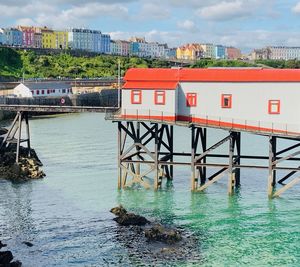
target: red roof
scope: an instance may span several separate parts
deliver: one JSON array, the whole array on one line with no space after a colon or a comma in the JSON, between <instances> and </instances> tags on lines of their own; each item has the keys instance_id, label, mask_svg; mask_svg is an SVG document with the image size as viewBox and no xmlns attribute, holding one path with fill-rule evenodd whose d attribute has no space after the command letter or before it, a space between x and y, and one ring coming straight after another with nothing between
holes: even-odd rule
<instances>
[{"instance_id":1,"label":"red roof","mask_svg":"<svg viewBox=\"0 0 300 267\"><path fill-rule=\"evenodd\" d=\"M176 89L175 83L182 82L300 82L300 69L252 69L248 68L242 69L189 69L185 68L173 69L150 69L134 68L128 70L124 78L126 83L124 88L133 88L133 82L135 82L136 88L165 88L163 84L171 84L175 87L171 88L167 88L165 89ZM152 82L149 86L144 83Z\"/></svg>"},{"instance_id":2,"label":"red roof","mask_svg":"<svg viewBox=\"0 0 300 267\"><path fill-rule=\"evenodd\" d=\"M175 90L178 84L178 82L159 81L127 81L123 87L123 89L137 89L135 88L144 89L164 89Z\"/></svg>"}]
</instances>

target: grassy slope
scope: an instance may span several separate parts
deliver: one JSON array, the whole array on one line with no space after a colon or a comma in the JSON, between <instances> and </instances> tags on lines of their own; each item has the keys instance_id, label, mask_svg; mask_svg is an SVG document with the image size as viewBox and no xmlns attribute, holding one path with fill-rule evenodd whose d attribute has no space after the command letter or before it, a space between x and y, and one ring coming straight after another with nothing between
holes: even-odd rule
<instances>
[{"instance_id":1,"label":"grassy slope","mask_svg":"<svg viewBox=\"0 0 300 267\"><path fill-rule=\"evenodd\" d=\"M172 65L168 62L163 60L143 59L135 57L119 57L107 55L102 55L91 57L76 57L64 52L56 55L38 55L32 51L19 51L9 48L0 48L0 80L10 78L8 77L21 78L24 71L25 78L30 78L67 77L77 77L86 78L100 77L117 76L117 71L118 59L121 63L122 76L128 68L135 67L148 67L152 68L159 67L169 67ZM258 65L240 61L218 60L209 60L203 59L191 64L191 68L222 67L247 67L256 66ZM282 61L260 60L255 63L277 68L300 68L300 61L290 60L292 61Z\"/></svg>"}]
</instances>

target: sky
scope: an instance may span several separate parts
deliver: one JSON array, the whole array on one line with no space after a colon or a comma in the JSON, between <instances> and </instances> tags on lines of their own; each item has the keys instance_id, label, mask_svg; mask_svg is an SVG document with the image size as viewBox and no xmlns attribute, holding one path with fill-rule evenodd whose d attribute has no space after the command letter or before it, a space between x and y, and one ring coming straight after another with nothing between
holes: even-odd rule
<instances>
[{"instance_id":1,"label":"sky","mask_svg":"<svg viewBox=\"0 0 300 267\"><path fill-rule=\"evenodd\" d=\"M238 47L245 53L250 52L255 48L259 48L270 45L300 46L300 0L294 0L170 0L50 0L0 0L0 27L6 27L20 25L47 26L56 29L67 29L71 27L77 27L94 29L111 34L112 39L127 39L133 36L145 37L147 41L155 41L166 43L172 48L187 43L212 43Z\"/></svg>"}]
</instances>

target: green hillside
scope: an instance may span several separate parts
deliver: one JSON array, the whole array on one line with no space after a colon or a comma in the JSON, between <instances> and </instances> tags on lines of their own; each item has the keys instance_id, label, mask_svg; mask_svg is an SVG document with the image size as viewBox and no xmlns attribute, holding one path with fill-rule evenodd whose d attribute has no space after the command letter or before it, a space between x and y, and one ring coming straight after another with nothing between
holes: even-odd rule
<instances>
[{"instance_id":1,"label":"green hillside","mask_svg":"<svg viewBox=\"0 0 300 267\"><path fill-rule=\"evenodd\" d=\"M0 48L0 81L12 79L20 79L24 73L25 78L57 78L61 77L76 78L115 77L117 77L118 67L118 59L121 63L121 75L123 75L128 68L137 67L153 68L160 67L170 67L173 65L169 61L154 59L143 59L135 57L121 57L106 55L94 55L88 54L84 56L75 56L70 54L72 51L48 54L42 50L37 51L16 50L11 48ZM242 61L218 60L203 59L195 62L190 65L191 68L224 67L244 67L267 66L274 68L300 68L300 61L294 60L287 61L279 60L259 60L253 63Z\"/></svg>"}]
</instances>

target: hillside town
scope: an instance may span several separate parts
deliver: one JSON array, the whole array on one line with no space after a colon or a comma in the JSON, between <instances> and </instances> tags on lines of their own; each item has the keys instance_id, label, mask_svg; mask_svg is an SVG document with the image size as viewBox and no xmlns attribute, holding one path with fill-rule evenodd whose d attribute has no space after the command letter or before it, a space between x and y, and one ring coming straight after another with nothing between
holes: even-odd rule
<instances>
[{"instance_id":1,"label":"hillside town","mask_svg":"<svg viewBox=\"0 0 300 267\"><path fill-rule=\"evenodd\" d=\"M211 44L186 44L179 47L171 48L166 43L148 42L144 37L133 37L128 40L112 40L111 36L98 30L84 29L75 28L68 30L55 30L47 27L17 26L18 27L0 28L0 45L5 46L42 49L65 49L80 50L97 53L124 56L135 56L145 58L158 58L167 59L190 60L195 60L203 58L222 59L238 59L242 57L241 51L237 48Z\"/></svg>"},{"instance_id":2,"label":"hillside town","mask_svg":"<svg viewBox=\"0 0 300 267\"><path fill-rule=\"evenodd\" d=\"M169 47L167 43L149 42L143 37L132 37L128 40L113 40L109 34L96 30L78 28L74 28L67 30L57 30L46 27L22 26L16 26L18 27L0 28L0 45L13 47L37 49L58 49L63 50L68 49L92 52L102 54L106 54L122 56L135 56L143 58L154 58L184 60L189 61L203 59L223 59L234 60L241 59L256 60L260 59L269 60L283 60L300 59L300 47L270 46L264 48L254 49L249 55L242 54L240 49L219 44L205 43L189 43L176 47Z\"/></svg>"}]
</instances>

